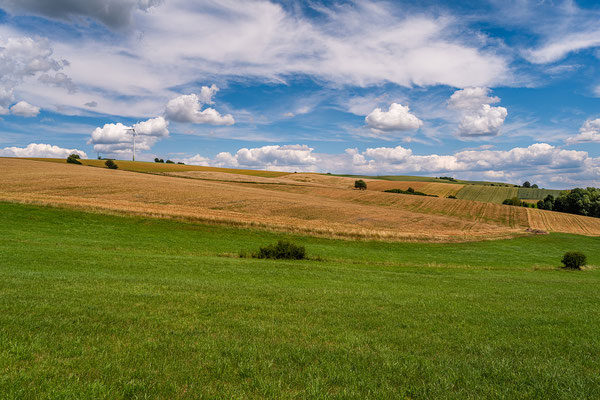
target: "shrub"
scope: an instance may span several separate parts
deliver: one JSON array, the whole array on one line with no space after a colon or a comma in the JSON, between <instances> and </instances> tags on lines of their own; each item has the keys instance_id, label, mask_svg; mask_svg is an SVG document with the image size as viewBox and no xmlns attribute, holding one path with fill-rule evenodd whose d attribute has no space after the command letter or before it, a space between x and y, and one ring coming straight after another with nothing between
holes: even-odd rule
<instances>
[{"instance_id":1,"label":"shrub","mask_svg":"<svg viewBox=\"0 0 600 400\"><path fill-rule=\"evenodd\" d=\"M447 198L452 199L456 199L458 198L454 195L450 195L448 196L447 197Z\"/></svg>"},{"instance_id":2,"label":"shrub","mask_svg":"<svg viewBox=\"0 0 600 400\"><path fill-rule=\"evenodd\" d=\"M564 268L569 269L575 269L580 270L582 266L586 265L587 259L584 253L578 252L568 252L564 254L564 255L561 261L564 265Z\"/></svg>"},{"instance_id":3,"label":"shrub","mask_svg":"<svg viewBox=\"0 0 600 400\"><path fill-rule=\"evenodd\" d=\"M107 168L112 169L118 169L118 165L111 160L109 159L110 160L106 160L105 165Z\"/></svg>"},{"instance_id":4,"label":"shrub","mask_svg":"<svg viewBox=\"0 0 600 400\"><path fill-rule=\"evenodd\" d=\"M81 165L82 163L78 160L80 160L80 156L77 154L73 154L69 155L66 161L69 163Z\"/></svg>"},{"instance_id":5,"label":"shrub","mask_svg":"<svg viewBox=\"0 0 600 400\"><path fill-rule=\"evenodd\" d=\"M531 187L531 183L529 181L525 181L522 185L523 188L529 188Z\"/></svg>"},{"instance_id":6,"label":"shrub","mask_svg":"<svg viewBox=\"0 0 600 400\"><path fill-rule=\"evenodd\" d=\"M168 159L166 162L166 163L170 164L174 164L174 162Z\"/></svg>"},{"instance_id":7,"label":"shrub","mask_svg":"<svg viewBox=\"0 0 600 400\"><path fill-rule=\"evenodd\" d=\"M356 180L354 184L354 188L357 189L362 190L366 190L367 188L367 183L362 180Z\"/></svg>"},{"instance_id":8,"label":"shrub","mask_svg":"<svg viewBox=\"0 0 600 400\"><path fill-rule=\"evenodd\" d=\"M253 254L253 258L270 259L293 259L298 260L306 258L306 251L304 246L297 245L291 242L284 240L279 240L276 245L270 245L261 247L257 253Z\"/></svg>"}]
</instances>

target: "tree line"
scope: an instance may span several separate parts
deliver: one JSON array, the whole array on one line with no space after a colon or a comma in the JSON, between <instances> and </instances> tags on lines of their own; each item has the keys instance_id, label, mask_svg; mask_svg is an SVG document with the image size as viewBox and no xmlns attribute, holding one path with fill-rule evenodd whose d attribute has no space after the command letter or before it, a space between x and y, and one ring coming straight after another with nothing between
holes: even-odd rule
<instances>
[{"instance_id":1,"label":"tree line","mask_svg":"<svg viewBox=\"0 0 600 400\"><path fill-rule=\"evenodd\" d=\"M537 204L538 208L548 210L588 216L600 218L600 189L591 187L585 188L587 189L579 188L572 189L568 192L563 192L556 198L549 194L544 200L540 200Z\"/></svg>"}]
</instances>

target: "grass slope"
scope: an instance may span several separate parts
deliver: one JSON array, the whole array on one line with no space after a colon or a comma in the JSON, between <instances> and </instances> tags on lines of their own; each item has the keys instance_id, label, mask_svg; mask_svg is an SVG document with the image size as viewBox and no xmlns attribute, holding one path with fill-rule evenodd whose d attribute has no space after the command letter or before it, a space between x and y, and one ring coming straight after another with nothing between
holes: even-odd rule
<instances>
[{"instance_id":1,"label":"grass slope","mask_svg":"<svg viewBox=\"0 0 600 400\"><path fill-rule=\"evenodd\" d=\"M432 398L596 398L600 396L599 269L568 273L555 267L565 250L585 250L592 264L600 264L600 239L567 235L547 235L502 241L455 244L357 242L286 236L307 246L309 253L328 260L293 262L218 257L272 242L282 236L256 231L128 217L108 216L41 207L0 203L0 371L0 391L4 398Z\"/></svg>"},{"instance_id":2,"label":"grass slope","mask_svg":"<svg viewBox=\"0 0 600 400\"><path fill-rule=\"evenodd\" d=\"M506 199L516 197L518 193L518 189L513 187L484 186L482 185L466 185L455 195L459 199L469 200L501 204Z\"/></svg>"},{"instance_id":3,"label":"grass slope","mask_svg":"<svg viewBox=\"0 0 600 400\"><path fill-rule=\"evenodd\" d=\"M563 191L559 190L543 189L529 188L518 188L518 196L520 199L537 200L542 200L549 195L553 195L556 199Z\"/></svg>"}]
</instances>

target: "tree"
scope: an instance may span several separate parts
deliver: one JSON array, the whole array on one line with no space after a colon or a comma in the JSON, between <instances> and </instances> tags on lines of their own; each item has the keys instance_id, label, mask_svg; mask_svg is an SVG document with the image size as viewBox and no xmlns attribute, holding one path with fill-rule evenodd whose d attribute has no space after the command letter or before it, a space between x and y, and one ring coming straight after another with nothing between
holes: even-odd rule
<instances>
[{"instance_id":1,"label":"tree","mask_svg":"<svg viewBox=\"0 0 600 400\"><path fill-rule=\"evenodd\" d=\"M106 160L105 164L107 168L112 169L118 169L118 167L116 163L113 162L115 161L108 159L110 160Z\"/></svg>"},{"instance_id":2,"label":"tree","mask_svg":"<svg viewBox=\"0 0 600 400\"><path fill-rule=\"evenodd\" d=\"M356 180L354 184L354 188L357 189L362 190L366 190L367 188L367 183L362 180Z\"/></svg>"},{"instance_id":3,"label":"tree","mask_svg":"<svg viewBox=\"0 0 600 400\"><path fill-rule=\"evenodd\" d=\"M78 154L72 153L74 154L69 155L66 161L68 163L76 164L81 165L82 163L78 160L80 160L80 156Z\"/></svg>"},{"instance_id":4,"label":"tree","mask_svg":"<svg viewBox=\"0 0 600 400\"><path fill-rule=\"evenodd\" d=\"M523 188L529 188L531 187L531 183L529 181L525 181L522 185Z\"/></svg>"},{"instance_id":5,"label":"tree","mask_svg":"<svg viewBox=\"0 0 600 400\"><path fill-rule=\"evenodd\" d=\"M166 159L166 163L170 164L174 164L174 162L173 161L168 159L167 161Z\"/></svg>"},{"instance_id":6,"label":"tree","mask_svg":"<svg viewBox=\"0 0 600 400\"><path fill-rule=\"evenodd\" d=\"M540 187L536 184L533 184L531 187L532 188L537 189Z\"/></svg>"},{"instance_id":7,"label":"tree","mask_svg":"<svg viewBox=\"0 0 600 400\"><path fill-rule=\"evenodd\" d=\"M545 199L543 200L538 201L537 205L539 209L549 210L553 210L554 208L554 196L550 195L547 195Z\"/></svg>"},{"instance_id":8,"label":"tree","mask_svg":"<svg viewBox=\"0 0 600 400\"><path fill-rule=\"evenodd\" d=\"M568 252L564 254L564 255L561 261L564 265L564 268L569 269L575 269L580 270L582 266L585 266L587 261L585 254L578 252Z\"/></svg>"}]
</instances>

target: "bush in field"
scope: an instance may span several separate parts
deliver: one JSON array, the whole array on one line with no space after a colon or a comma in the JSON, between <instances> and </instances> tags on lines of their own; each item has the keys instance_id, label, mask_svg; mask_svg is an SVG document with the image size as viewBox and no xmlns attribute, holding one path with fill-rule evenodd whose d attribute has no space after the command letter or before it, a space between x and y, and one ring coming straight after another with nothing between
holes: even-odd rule
<instances>
[{"instance_id":1,"label":"bush in field","mask_svg":"<svg viewBox=\"0 0 600 400\"><path fill-rule=\"evenodd\" d=\"M531 183L529 181L525 181L522 185L523 188L531 188Z\"/></svg>"},{"instance_id":2,"label":"bush in field","mask_svg":"<svg viewBox=\"0 0 600 400\"><path fill-rule=\"evenodd\" d=\"M357 189L362 190L366 190L367 188L367 183L362 180L356 180L354 184L354 188Z\"/></svg>"},{"instance_id":3,"label":"bush in field","mask_svg":"<svg viewBox=\"0 0 600 400\"><path fill-rule=\"evenodd\" d=\"M173 161L168 159L165 163L170 164L174 164L174 162Z\"/></svg>"},{"instance_id":4,"label":"bush in field","mask_svg":"<svg viewBox=\"0 0 600 400\"><path fill-rule=\"evenodd\" d=\"M585 266L587 261L585 254L578 252L566 252L561 260L564 265L564 268L569 269L575 269L580 270L582 266Z\"/></svg>"},{"instance_id":5,"label":"bush in field","mask_svg":"<svg viewBox=\"0 0 600 400\"><path fill-rule=\"evenodd\" d=\"M505 199L502 204L506 205L521 206L522 204L521 200L517 197L512 197L514 198Z\"/></svg>"},{"instance_id":6,"label":"bush in field","mask_svg":"<svg viewBox=\"0 0 600 400\"><path fill-rule=\"evenodd\" d=\"M112 160L108 159L110 160L106 160L105 165L107 168L112 169L118 169L118 165Z\"/></svg>"},{"instance_id":7,"label":"bush in field","mask_svg":"<svg viewBox=\"0 0 600 400\"><path fill-rule=\"evenodd\" d=\"M270 245L261 247L257 253L253 254L253 258L270 259L293 259L298 260L306 258L306 251L304 247L285 240L281 240L275 245Z\"/></svg>"},{"instance_id":8,"label":"bush in field","mask_svg":"<svg viewBox=\"0 0 600 400\"><path fill-rule=\"evenodd\" d=\"M78 160L80 160L80 156L77 154L73 154L69 155L66 161L69 163L81 165L82 163Z\"/></svg>"}]
</instances>

